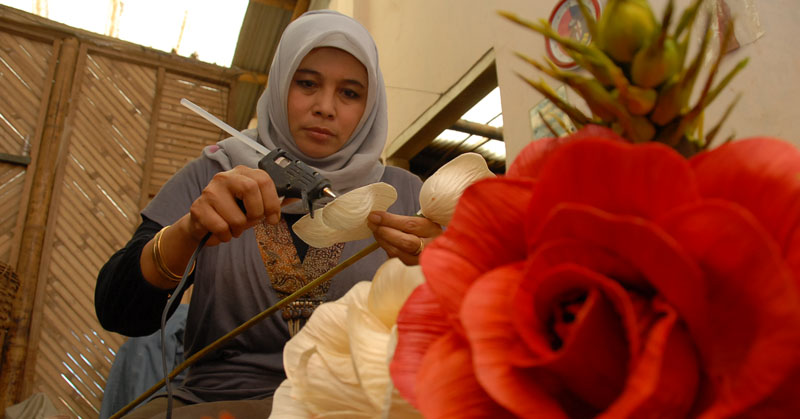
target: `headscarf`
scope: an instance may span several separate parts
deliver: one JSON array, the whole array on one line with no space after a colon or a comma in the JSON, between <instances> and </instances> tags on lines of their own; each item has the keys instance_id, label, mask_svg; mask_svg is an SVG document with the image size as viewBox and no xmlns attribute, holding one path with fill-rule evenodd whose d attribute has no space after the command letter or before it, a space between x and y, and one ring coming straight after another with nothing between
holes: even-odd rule
<instances>
[{"instance_id":1,"label":"headscarf","mask_svg":"<svg viewBox=\"0 0 800 419\"><path fill-rule=\"evenodd\" d=\"M377 48L371 36L363 26L352 18L331 10L309 11L289 24L283 33L271 65L267 86L257 104L257 129L243 131L247 135L254 138L271 151L278 147L286 150L317 170L331 182L334 192L343 193L367 184L378 182L383 174L384 168L379 159L386 140L388 121L384 81L378 63ZM323 158L313 158L306 155L298 148L290 132L287 114L288 93L292 78L302 59L313 49L321 47L334 47L350 53L366 67L368 75L368 92L365 110L351 137L338 152ZM260 156L249 147L236 138L229 138L203 150L206 156L221 163L226 171L239 164L256 167ZM297 206L286 206L283 212L297 212Z\"/></svg>"}]
</instances>

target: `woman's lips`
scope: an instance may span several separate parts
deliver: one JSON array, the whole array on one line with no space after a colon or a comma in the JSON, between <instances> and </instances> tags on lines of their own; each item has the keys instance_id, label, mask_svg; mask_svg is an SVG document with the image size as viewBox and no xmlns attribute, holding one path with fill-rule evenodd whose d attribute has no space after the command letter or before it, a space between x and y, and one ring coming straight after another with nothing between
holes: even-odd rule
<instances>
[{"instance_id":1,"label":"woman's lips","mask_svg":"<svg viewBox=\"0 0 800 419\"><path fill-rule=\"evenodd\" d=\"M328 140L333 137L334 137L334 133L328 129L316 127L308 128L306 130L311 138L316 140L323 141Z\"/></svg>"}]
</instances>

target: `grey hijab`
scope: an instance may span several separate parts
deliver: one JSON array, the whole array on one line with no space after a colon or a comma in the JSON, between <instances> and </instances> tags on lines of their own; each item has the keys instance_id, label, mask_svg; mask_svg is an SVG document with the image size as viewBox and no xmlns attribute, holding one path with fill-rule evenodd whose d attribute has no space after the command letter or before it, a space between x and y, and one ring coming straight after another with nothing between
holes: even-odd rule
<instances>
[{"instance_id":1,"label":"grey hijab","mask_svg":"<svg viewBox=\"0 0 800 419\"><path fill-rule=\"evenodd\" d=\"M267 87L257 103L257 129L243 131L247 135L254 138L270 150L278 147L288 151L316 169L331 181L334 192L343 193L367 184L378 182L383 174L384 168L379 159L386 140L388 121L384 81L378 63L377 49L371 36L363 26L352 18L330 10L319 10L306 13L288 25L281 38L270 69ZM369 86L365 111L352 136L338 152L323 158L311 158L298 149L290 133L287 114L287 102L289 87L293 76L302 59L313 49L320 47L335 47L350 53L367 68ZM206 156L221 163L226 171L237 165L256 167L260 156L249 147L234 138L229 138L203 150ZM284 207L284 212L298 212L298 206Z\"/></svg>"}]
</instances>

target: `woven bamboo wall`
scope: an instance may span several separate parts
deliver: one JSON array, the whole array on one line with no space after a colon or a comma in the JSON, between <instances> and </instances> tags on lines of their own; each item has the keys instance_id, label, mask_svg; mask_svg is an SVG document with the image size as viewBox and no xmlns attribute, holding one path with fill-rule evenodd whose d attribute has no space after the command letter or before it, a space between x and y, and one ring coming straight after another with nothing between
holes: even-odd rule
<instances>
[{"instance_id":1,"label":"woven bamboo wall","mask_svg":"<svg viewBox=\"0 0 800 419\"><path fill-rule=\"evenodd\" d=\"M40 42L13 34L0 32L0 107L0 152L13 156L25 156L30 154L31 141L35 141L42 103L48 87L48 73L53 47L52 43ZM19 240L20 231L19 227L27 171L27 165L22 164L0 163L0 260L14 266L16 262L16 256L12 252Z\"/></svg>"},{"instance_id":2,"label":"woven bamboo wall","mask_svg":"<svg viewBox=\"0 0 800 419\"><path fill-rule=\"evenodd\" d=\"M167 72L164 81L157 128L158 138L153 159L153 168L151 180L147 190L151 198L167 179L179 168L198 156L198 150L208 144L216 142L223 136L219 129L179 103L182 98L186 98L210 112L218 116L226 114L228 106L228 89L222 86L212 84L193 78Z\"/></svg>"},{"instance_id":3,"label":"woven bamboo wall","mask_svg":"<svg viewBox=\"0 0 800 419\"><path fill-rule=\"evenodd\" d=\"M41 356L36 360L33 390L54 396L81 417L94 417L98 414L106 376L122 338L102 330L95 319L93 297L95 277L106 258L125 243L138 222L138 206L144 168L151 111L155 94L157 70L111 59L97 54L84 53L80 81L73 98L73 106L69 121L68 151L65 156L63 177L56 182L48 232L53 236L45 248L49 255L40 274L46 278L46 291L43 295L39 348Z\"/></svg>"},{"instance_id":4,"label":"woven bamboo wall","mask_svg":"<svg viewBox=\"0 0 800 419\"><path fill-rule=\"evenodd\" d=\"M225 137L219 130L178 103L185 97L224 120L229 118L230 100L237 73L180 58L80 32L77 51L71 70L55 69L61 39L75 36L73 32L62 32L48 24L40 29L25 24L16 32L14 23L0 21L0 98L0 153L31 156L31 164L0 163L0 260L14 267L27 229L23 231L33 211L46 211L46 226L36 278L19 277L22 285L35 283L35 291L21 291L36 294L29 314L30 336L26 342L24 380L11 389L17 402L38 391L47 394L60 410L75 417L97 418L108 372L123 337L103 330L96 320L93 301L97 272L110 255L125 244L140 221L139 211L175 171L200 154L203 147ZM27 200L37 192L32 173L46 153L36 154L42 135L52 132L57 142L50 185L52 196L47 207L39 210ZM69 77L68 98L58 98L47 89L62 82ZM47 123L64 119L63 127Z\"/></svg>"}]
</instances>

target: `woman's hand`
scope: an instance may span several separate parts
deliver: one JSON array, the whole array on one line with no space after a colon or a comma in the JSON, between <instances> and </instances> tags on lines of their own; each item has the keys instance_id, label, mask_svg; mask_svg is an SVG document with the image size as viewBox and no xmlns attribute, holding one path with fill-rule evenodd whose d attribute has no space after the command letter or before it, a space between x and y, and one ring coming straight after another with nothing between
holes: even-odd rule
<instances>
[{"instance_id":1,"label":"woman's hand","mask_svg":"<svg viewBox=\"0 0 800 419\"><path fill-rule=\"evenodd\" d=\"M159 252L154 252L156 238L149 241L145 246L140 257L140 264L144 278L153 285L162 289L174 289L178 283L175 279L170 279L164 268L174 275L183 273L191 256L204 236L210 232L211 236L205 246L213 246L239 236L265 217L270 224L277 224L280 218L281 201L278 197L273 181L265 171L242 166L238 166L229 171L217 173L190 207L190 211L176 222L163 230L159 237ZM239 200L246 211L241 210ZM158 253L160 260L156 260Z\"/></svg>"},{"instance_id":2,"label":"woman's hand","mask_svg":"<svg viewBox=\"0 0 800 419\"><path fill-rule=\"evenodd\" d=\"M281 200L278 196L273 181L265 171L244 166L238 166L230 170L216 174L191 206L190 212L177 222L198 244L208 232L212 234L206 245L212 246L239 236L246 230L252 227L265 217L270 224L277 224L280 218ZM241 211L240 202L247 211Z\"/></svg>"},{"instance_id":3,"label":"woman's hand","mask_svg":"<svg viewBox=\"0 0 800 419\"><path fill-rule=\"evenodd\" d=\"M389 257L398 257L405 265L415 265L419 263L419 254L426 243L442 233L441 226L423 217L413 216L404 216L393 214L383 211L373 211L368 218L368 227L372 230L376 241L386 252Z\"/></svg>"}]
</instances>

